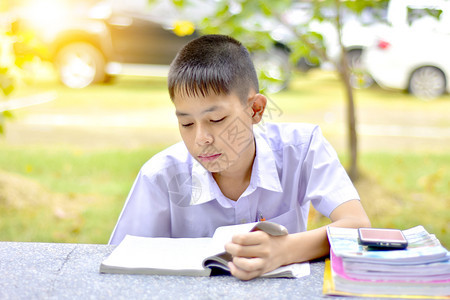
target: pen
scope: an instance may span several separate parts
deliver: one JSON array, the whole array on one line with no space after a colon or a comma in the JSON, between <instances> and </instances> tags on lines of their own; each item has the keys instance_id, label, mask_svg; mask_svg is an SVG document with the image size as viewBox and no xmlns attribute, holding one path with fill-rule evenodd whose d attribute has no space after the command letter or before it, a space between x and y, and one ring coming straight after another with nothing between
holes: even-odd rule
<instances>
[{"instance_id":1,"label":"pen","mask_svg":"<svg viewBox=\"0 0 450 300\"><path fill-rule=\"evenodd\" d=\"M266 219L265 219L260 211L258 211L258 220L261 221L266 221Z\"/></svg>"}]
</instances>

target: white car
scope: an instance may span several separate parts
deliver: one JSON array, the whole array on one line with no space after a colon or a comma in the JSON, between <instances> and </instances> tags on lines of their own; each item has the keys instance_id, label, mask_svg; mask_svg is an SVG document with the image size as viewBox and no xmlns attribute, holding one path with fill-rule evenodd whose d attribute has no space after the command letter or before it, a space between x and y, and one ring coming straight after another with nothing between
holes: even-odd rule
<instances>
[{"instance_id":1,"label":"white car","mask_svg":"<svg viewBox=\"0 0 450 300\"><path fill-rule=\"evenodd\" d=\"M426 14L412 19L409 25L403 26L394 25L388 29L380 33L378 38L371 47L367 48L363 56L363 63L375 81L381 86L386 88L407 90L419 98L432 99L450 91L450 11L445 9L435 9L439 13L435 16L430 15L431 9L419 9Z\"/></svg>"}]
</instances>

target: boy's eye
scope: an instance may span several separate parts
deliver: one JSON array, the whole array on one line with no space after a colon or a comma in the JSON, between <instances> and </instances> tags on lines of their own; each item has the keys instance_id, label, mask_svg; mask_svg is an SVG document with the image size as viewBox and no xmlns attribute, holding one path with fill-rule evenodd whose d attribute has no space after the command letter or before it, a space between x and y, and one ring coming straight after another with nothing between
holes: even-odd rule
<instances>
[{"instance_id":1,"label":"boy's eye","mask_svg":"<svg viewBox=\"0 0 450 300\"><path fill-rule=\"evenodd\" d=\"M227 117L223 117L223 118L215 120L210 120L210 122L215 123L217 123L222 121Z\"/></svg>"},{"instance_id":2,"label":"boy's eye","mask_svg":"<svg viewBox=\"0 0 450 300\"><path fill-rule=\"evenodd\" d=\"M187 123L185 124L181 124L182 127L188 127L194 124L192 123Z\"/></svg>"}]
</instances>

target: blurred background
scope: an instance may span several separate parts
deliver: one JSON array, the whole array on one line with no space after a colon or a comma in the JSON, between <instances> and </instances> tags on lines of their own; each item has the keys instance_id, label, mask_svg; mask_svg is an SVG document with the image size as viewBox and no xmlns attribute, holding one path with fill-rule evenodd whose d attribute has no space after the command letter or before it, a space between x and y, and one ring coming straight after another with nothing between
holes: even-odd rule
<instances>
[{"instance_id":1,"label":"blurred background","mask_svg":"<svg viewBox=\"0 0 450 300\"><path fill-rule=\"evenodd\" d=\"M450 1L442 0L339 1L199 0L72 0L5 0L0 5L0 240L15 241L106 243L139 169L151 156L181 139L166 85L168 66L180 48L187 42L203 34L217 33L232 35L248 47L258 71L262 90L270 99L263 122L308 122L320 125L326 137L335 148L353 180L374 227L393 227L403 229L421 225L437 236L446 247L450 247L450 58ZM312 209L309 218L309 229L327 224L327 220Z\"/></svg>"}]
</instances>

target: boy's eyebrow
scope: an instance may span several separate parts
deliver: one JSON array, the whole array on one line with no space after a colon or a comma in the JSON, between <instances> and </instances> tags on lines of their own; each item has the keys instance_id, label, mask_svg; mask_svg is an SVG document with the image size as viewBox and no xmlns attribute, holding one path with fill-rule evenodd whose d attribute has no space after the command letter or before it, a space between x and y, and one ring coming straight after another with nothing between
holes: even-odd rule
<instances>
[{"instance_id":1,"label":"boy's eyebrow","mask_svg":"<svg viewBox=\"0 0 450 300\"><path fill-rule=\"evenodd\" d=\"M222 109L220 108L222 107L215 105L213 106L212 106L202 111L201 114L203 114L214 111ZM186 113L176 110L176 116L188 116L191 114L187 113Z\"/></svg>"}]
</instances>

